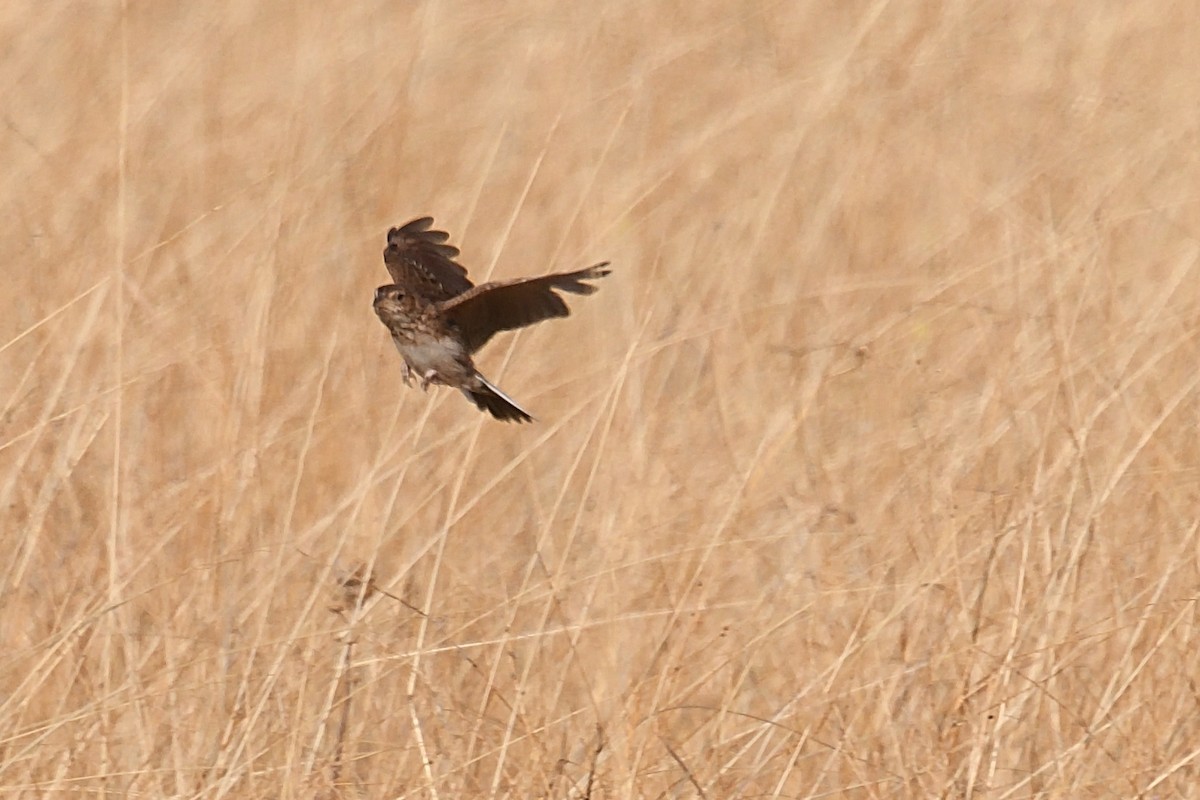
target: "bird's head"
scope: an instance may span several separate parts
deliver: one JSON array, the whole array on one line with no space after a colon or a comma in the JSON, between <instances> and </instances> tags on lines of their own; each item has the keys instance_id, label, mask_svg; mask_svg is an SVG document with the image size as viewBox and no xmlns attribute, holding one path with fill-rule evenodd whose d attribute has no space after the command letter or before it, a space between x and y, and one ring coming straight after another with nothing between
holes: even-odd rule
<instances>
[{"instance_id":1,"label":"bird's head","mask_svg":"<svg viewBox=\"0 0 1200 800\"><path fill-rule=\"evenodd\" d=\"M384 309L393 309L398 306L403 297L403 290L398 286L394 284L389 284L378 287L375 292L373 305L377 312Z\"/></svg>"},{"instance_id":2,"label":"bird's head","mask_svg":"<svg viewBox=\"0 0 1200 800\"><path fill-rule=\"evenodd\" d=\"M398 300L402 295L402 290L396 284L387 284L376 288L374 302L377 304L385 299L394 300Z\"/></svg>"}]
</instances>

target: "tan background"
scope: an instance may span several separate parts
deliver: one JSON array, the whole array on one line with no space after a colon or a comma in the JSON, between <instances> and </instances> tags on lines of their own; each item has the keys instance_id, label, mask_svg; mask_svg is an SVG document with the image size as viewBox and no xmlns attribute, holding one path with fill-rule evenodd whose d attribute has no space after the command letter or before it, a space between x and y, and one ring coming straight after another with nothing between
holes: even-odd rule
<instances>
[{"instance_id":1,"label":"tan background","mask_svg":"<svg viewBox=\"0 0 1200 800\"><path fill-rule=\"evenodd\" d=\"M24 796L536 798L789 797L1186 797L1198 783L1197 528L1200 523L1200 25L1188 3L925 3L457 2L331 4L239 3L5 3L0 14L0 172L4 290L0 304L0 644L0 784ZM403 388L398 357L370 309L386 228L427 213L452 233L475 277L542 273L612 259L616 272L567 319L495 341L480 366L540 419L525 428L490 421L452 391ZM381 594L336 614L338 584L358 564L424 616Z\"/></svg>"}]
</instances>

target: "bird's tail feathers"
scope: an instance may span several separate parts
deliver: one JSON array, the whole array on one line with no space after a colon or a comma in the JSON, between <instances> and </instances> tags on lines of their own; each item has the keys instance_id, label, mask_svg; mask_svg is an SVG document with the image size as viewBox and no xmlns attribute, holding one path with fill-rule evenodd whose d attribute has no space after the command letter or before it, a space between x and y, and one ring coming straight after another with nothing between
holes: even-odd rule
<instances>
[{"instance_id":1,"label":"bird's tail feathers","mask_svg":"<svg viewBox=\"0 0 1200 800\"><path fill-rule=\"evenodd\" d=\"M486 411L497 419L504 421L531 422L534 418L513 400L482 375L476 372L475 376L481 384L481 388L470 389L462 388L463 393L479 408Z\"/></svg>"}]
</instances>

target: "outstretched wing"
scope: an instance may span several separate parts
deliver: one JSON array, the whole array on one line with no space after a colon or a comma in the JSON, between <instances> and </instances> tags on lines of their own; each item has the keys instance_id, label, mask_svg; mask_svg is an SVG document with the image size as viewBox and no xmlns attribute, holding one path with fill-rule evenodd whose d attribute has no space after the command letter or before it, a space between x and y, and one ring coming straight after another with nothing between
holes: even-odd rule
<instances>
[{"instance_id":1,"label":"outstretched wing","mask_svg":"<svg viewBox=\"0 0 1200 800\"><path fill-rule=\"evenodd\" d=\"M434 220L430 217L423 217L389 231L384 256L385 264L395 284L430 301L442 301L470 290L474 286L467 276L467 270L454 260L460 252L457 248L445 243L449 236L445 231L429 230Z\"/></svg>"},{"instance_id":2,"label":"outstretched wing","mask_svg":"<svg viewBox=\"0 0 1200 800\"><path fill-rule=\"evenodd\" d=\"M566 302L555 291L561 291L581 295L589 295L596 291L597 287L583 281L594 280L609 275L608 261L574 272L483 284L441 303L441 309L446 319L457 326L462 335L468 351L473 353L499 332L524 327L547 319L568 316L570 312Z\"/></svg>"}]
</instances>

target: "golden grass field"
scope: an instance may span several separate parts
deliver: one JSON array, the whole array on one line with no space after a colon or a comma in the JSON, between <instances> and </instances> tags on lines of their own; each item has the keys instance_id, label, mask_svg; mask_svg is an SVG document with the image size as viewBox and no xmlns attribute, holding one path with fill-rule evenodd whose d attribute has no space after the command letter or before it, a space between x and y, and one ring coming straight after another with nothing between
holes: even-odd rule
<instances>
[{"instance_id":1,"label":"golden grass field","mask_svg":"<svg viewBox=\"0 0 1200 800\"><path fill-rule=\"evenodd\" d=\"M843 2L447 3L11 3L0 9L4 287L0 309L0 646L0 793L5 797L258 798L1176 798L1200 796L1200 30L1187 3ZM567 319L497 338L480 367L539 418L531 427L493 422L452 390L403 387L398 355L370 308L387 227L427 214L452 233L476 279L536 274L612 260L615 273ZM339 588L357 569L381 588L360 605Z\"/></svg>"}]
</instances>

